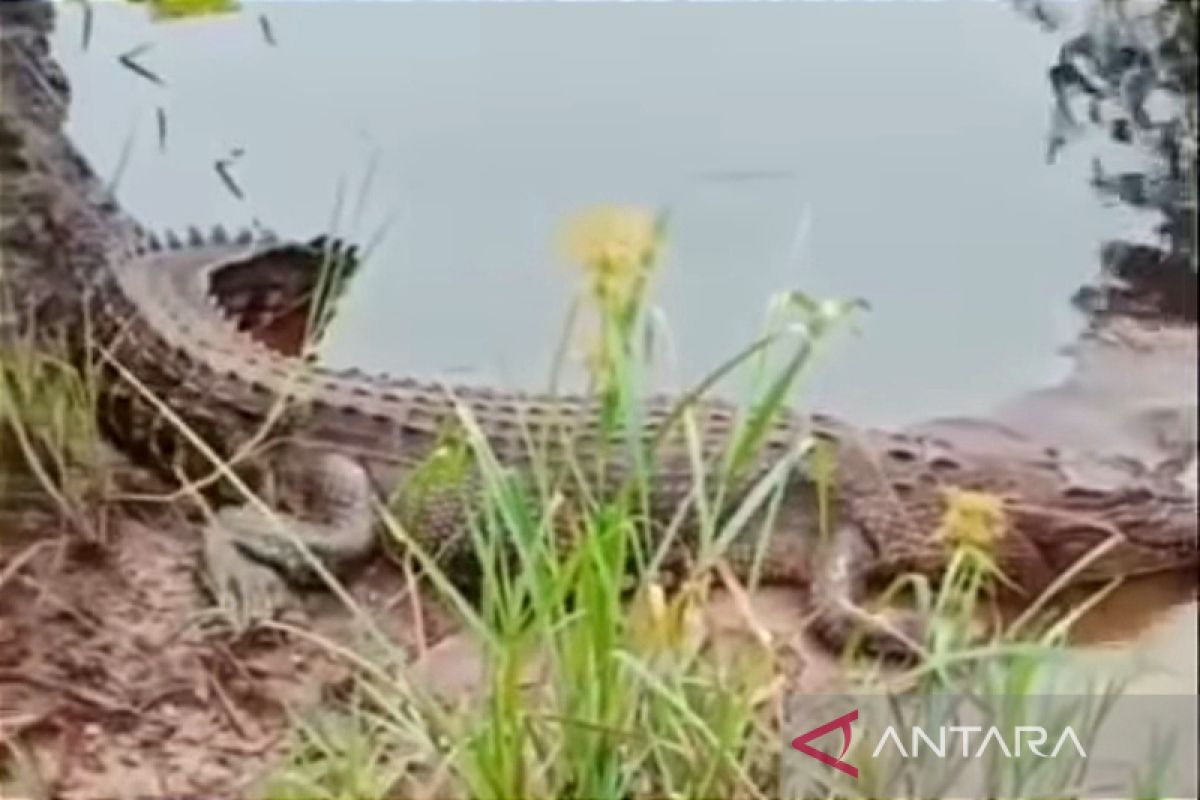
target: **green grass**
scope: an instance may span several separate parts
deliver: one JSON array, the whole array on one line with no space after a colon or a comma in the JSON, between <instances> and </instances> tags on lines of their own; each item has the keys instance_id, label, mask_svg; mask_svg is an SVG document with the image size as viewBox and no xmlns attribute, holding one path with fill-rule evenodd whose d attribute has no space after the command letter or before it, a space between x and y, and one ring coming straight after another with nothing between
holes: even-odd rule
<instances>
[{"instance_id":1,"label":"green grass","mask_svg":"<svg viewBox=\"0 0 1200 800\"><path fill-rule=\"evenodd\" d=\"M62 349L25 341L0 344L0 507L48 498L61 519L77 523L87 519L86 507L96 499L106 478L99 466L100 439L97 427L95 380L90 370L82 370L58 355Z\"/></svg>"}]
</instances>

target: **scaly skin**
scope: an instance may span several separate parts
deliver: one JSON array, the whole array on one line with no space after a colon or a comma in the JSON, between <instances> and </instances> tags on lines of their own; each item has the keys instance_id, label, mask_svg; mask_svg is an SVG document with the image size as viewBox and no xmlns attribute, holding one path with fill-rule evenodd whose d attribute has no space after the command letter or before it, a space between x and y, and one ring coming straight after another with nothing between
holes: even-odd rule
<instances>
[{"instance_id":1,"label":"scaly skin","mask_svg":"<svg viewBox=\"0 0 1200 800\"><path fill-rule=\"evenodd\" d=\"M633 469L622 441L605 441L599 405L593 398L538 396L325 370L301 358L301 338L285 323L267 337L244 330L252 314L233 301L272 267L252 245L200 240L195 248L166 251L146 237L104 192L61 132L62 113L47 101L59 83L36 80L55 69L37 33L6 24L3 39L3 169L17 190L4 198L4 247L16 258L9 285L51 302L17 314L22 325L50 321L78 338L83 317L89 317L103 357L101 411L108 435L135 458L178 477L210 476L214 464L179 429L181 422L274 508L269 518L247 502L227 503L205 529L208 575L217 595L250 615L270 613L280 600L280 574L295 582L312 581L314 570L296 546L297 539L335 573L368 555L375 546L373 502L409 481L464 412L474 420L501 466L528 476L535 457L553 473L580 466L596 496L611 497ZM948 435L861 430L830 417L785 413L775 419L754 461L733 487L730 508L809 435L831 447L837 464L827 530L822 530L819 480L805 468L791 472L761 566L764 581L811 584L818 615L815 629L836 645L862 627L867 647L881 653L907 652L921 622L909 614L867 615L860 607L873 586L910 570L936 578L946 567L948 547L935 533L945 516L947 488L990 492L1003 498L1007 528L993 544L997 561L1019 589L1033 595L1101 542L1117 543L1078 577L1087 580L1198 566L1195 501L1180 486L1128 462L1061 454L1021 438L995 423L965 421ZM647 533L652 544L678 509L691 503L699 478L678 425L671 427L673 400L659 397L647 400L639 439L660 441L652 465ZM400 503L399 512L419 541L448 559L451 578L469 584L475 572L465 528L478 496L478 476L471 468L451 491ZM702 463L716 464L735 428L735 409L708 399L694 405ZM726 555L738 574L749 573L758 529L752 524ZM685 533L694 532L694 515L684 514ZM234 319L222 322L222 305Z\"/></svg>"}]
</instances>

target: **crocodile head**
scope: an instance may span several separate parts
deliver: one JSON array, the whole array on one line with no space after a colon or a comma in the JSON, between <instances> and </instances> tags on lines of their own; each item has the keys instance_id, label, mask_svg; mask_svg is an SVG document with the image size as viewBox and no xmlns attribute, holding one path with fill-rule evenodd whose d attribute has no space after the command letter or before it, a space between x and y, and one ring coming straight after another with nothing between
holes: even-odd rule
<instances>
[{"instance_id":1,"label":"crocodile head","mask_svg":"<svg viewBox=\"0 0 1200 800\"><path fill-rule=\"evenodd\" d=\"M1178 480L1149 475L1144 480L1126 481L1122 486L1105 486L1099 483L1078 483L1063 487L1053 503L1044 507L1015 505L1012 511L1014 519L1056 574L1072 571L1082 582L1105 581L1121 576L1200 568L1200 539L1197 532L1197 496Z\"/></svg>"},{"instance_id":2,"label":"crocodile head","mask_svg":"<svg viewBox=\"0 0 1200 800\"><path fill-rule=\"evenodd\" d=\"M941 559L940 548L931 548L925 532L938 530L946 521L950 489L982 493L1000 502L1004 533L989 544L1004 574L1034 596L1062 575L1071 575L1070 583L1090 583L1133 575L1200 568L1196 493L1172 470L1161 470L1130 457L1062 450L1042 445L995 421L962 417L933 420L909 427L903 436L884 431L867 438L859 434L862 456L842 442L841 477L856 490L857 515L875 528L867 532L888 561L910 562Z\"/></svg>"}]
</instances>

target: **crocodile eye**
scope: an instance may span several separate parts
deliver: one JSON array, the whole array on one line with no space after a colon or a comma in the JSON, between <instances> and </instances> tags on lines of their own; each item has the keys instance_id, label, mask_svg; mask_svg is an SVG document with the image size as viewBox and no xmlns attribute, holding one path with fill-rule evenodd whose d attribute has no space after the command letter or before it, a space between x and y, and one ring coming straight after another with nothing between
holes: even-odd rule
<instances>
[{"instance_id":1,"label":"crocodile eye","mask_svg":"<svg viewBox=\"0 0 1200 800\"><path fill-rule=\"evenodd\" d=\"M959 471L963 468L959 462L951 458L943 456L939 456L930 460L929 466L933 471L946 473Z\"/></svg>"}]
</instances>

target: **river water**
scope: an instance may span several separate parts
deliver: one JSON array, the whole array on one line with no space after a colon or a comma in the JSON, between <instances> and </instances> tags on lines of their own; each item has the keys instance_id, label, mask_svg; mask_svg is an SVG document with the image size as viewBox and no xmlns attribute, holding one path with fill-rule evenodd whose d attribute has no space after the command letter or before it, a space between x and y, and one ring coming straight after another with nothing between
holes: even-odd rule
<instances>
[{"instance_id":1,"label":"river water","mask_svg":"<svg viewBox=\"0 0 1200 800\"><path fill-rule=\"evenodd\" d=\"M1054 347L1070 338L1075 321L1063 301L1094 268L1097 245L1116 223L1086 187L1087 155L1082 148L1051 168L1043 162L1049 95L1044 75L1059 41L1001 4L551 4L257 3L238 16L153 26L141 9L108 4L97 8L89 48L81 48L81 12L65 6L56 44L76 88L72 133L107 176L118 174L121 200L152 226L262 222L286 234L311 235L328 227L343 196L340 230L365 240L387 226L334 334L330 359L380 369L538 386L548 374L575 274L563 264L555 241L563 218L595 203L633 203L673 211L672 243L660 293L678 352L680 381L696 380L755 335L771 292L797 288L820 295L864 297L873 307L814 377L813 401L857 419L890 423L931 414L971 412L1056 373ZM136 60L162 79L159 86L118 63L118 55L149 44ZM235 198L212 165L242 150L230 170L245 198ZM168 123L165 153L158 145L158 109ZM267 16L276 45L265 42L258 14Z\"/></svg>"},{"instance_id":2,"label":"river water","mask_svg":"<svg viewBox=\"0 0 1200 800\"><path fill-rule=\"evenodd\" d=\"M81 9L63 5L55 45L75 87L71 133L134 213L152 226L264 223L285 235L310 236L332 226L362 241L380 237L333 333L328 359L338 364L523 386L539 386L547 375L576 276L554 246L562 219L595 203L627 203L671 210L671 242L659 296L670 322L681 381L695 381L756 334L770 293L787 288L869 301L857 335L843 337L813 379L810 402L856 420L888 425L936 415L983 412L1005 397L1053 380L1066 368L1055 352L1077 329L1065 300L1097 267L1098 244L1130 221L1100 203L1087 187L1089 151L1071 147L1054 167L1044 161L1049 92L1044 73L1060 41L999 3L588 4L251 3L237 16L153 26L139 7L98 3L86 49ZM1164 659L1195 681L1194 609L1169 624ZM122 65L118 56L141 47L134 60L159 78L159 84ZM237 194L213 167L226 158Z\"/></svg>"}]
</instances>

